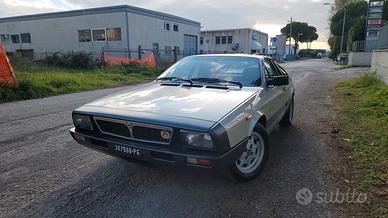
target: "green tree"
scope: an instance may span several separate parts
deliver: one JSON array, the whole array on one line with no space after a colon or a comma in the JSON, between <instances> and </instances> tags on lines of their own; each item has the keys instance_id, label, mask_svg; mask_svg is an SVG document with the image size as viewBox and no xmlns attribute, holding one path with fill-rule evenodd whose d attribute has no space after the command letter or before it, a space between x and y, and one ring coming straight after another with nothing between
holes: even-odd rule
<instances>
[{"instance_id":1,"label":"green tree","mask_svg":"<svg viewBox=\"0 0 388 218\"><path fill-rule=\"evenodd\" d=\"M365 34L365 25L366 20L365 16L367 15L368 3L365 1L357 1L356 3L352 3L348 5L339 10L331 17L330 22L331 20L330 26L331 36L328 41L333 54L333 55L337 56L340 52L342 32L343 18L346 9L346 19L344 37L344 48L347 49L348 39L348 33L357 22L359 25L356 29L356 26L354 29L360 30L359 26L360 26L362 22L360 17L364 17L364 36ZM357 32L357 34L363 34L361 33Z\"/></svg>"},{"instance_id":2,"label":"green tree","mask_svg":"<svg viewBox=\"0 0 388 218\"><path fill-rule=\"evenodd\" d=\"M286 37L288 38L292 37L295 41L294 49L294 53L296 53L296 51L299 45L299 42L304 43L308 42L309 43L313 42L313 41L318 39L317 29L313 26L309 26L308 23L302 22L293 22L292 25L292 34L290 37L290 27L291 29L290 23L281 29L281 33L288 36Z\"/></svg>"},{"instance_id":3,"label":"green tree","mask_svg":"<svg viewBox=\"0 0 388 218\"><path fill-rule=\"evenodd\" d=\"M365 0L335 0L335 9L338 10L342 9L344 6L350 4L360 2Z\"/></svg>"},{"instance_id":4,"label":"green tree","mask_svg":"<svg viewBox=\"0 0 388 218\"><path fill-rule=\"evenodd\" d=\"M349 30L348 37L347 49L348 51L352 51L353 43L355 41L365 40L366 35L365 32L365 26L366 16L361 16L357 18L352 26Z\"/></svg>"}]
</instances>

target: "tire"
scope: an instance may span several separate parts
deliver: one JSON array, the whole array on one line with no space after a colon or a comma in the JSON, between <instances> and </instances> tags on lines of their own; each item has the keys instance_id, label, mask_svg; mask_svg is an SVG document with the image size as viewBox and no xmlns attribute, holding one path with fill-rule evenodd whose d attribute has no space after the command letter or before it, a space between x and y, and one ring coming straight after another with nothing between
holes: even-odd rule
<instances>
[{"instance_id":1,"label":"tire","mask_svg":"<svg viewBox=\"0 0 388 218\"><path fill-rule=\"evenodd\" d=\"M267 133L265 129L261 124L257 124L257 125L253 131L251 137L248 142L246 148L241 155L237 160L233 161L231 168L232 168L232 174L237 180L244 181L249 181L253 179L259 175L263 168L268 158L269 150L268 137Z\"/></svg>"},{"instance_id":2,"label":"tire","mask_svg":"<svg viewBox=\"0 0 388 218\"><path fill-rule=\"evenodd\" d=\"M292 123L294 115L294 97L292 97L291 101L286 113L283 116L280 122L279 123L280 127L288 127L292 125Z\"/></svg>"}]
</instances>

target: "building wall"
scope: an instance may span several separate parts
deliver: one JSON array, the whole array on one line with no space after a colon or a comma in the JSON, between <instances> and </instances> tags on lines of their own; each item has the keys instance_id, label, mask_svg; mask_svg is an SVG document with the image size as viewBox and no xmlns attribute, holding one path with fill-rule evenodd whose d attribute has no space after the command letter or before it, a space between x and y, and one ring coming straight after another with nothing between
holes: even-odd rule
<instances>
[{"instance_id":1,"label":"building wall","mask_svg":"<svg viewBox=\"0 0 388 218\"><path fill-rule=\"evenodd\" d=\"M0 34L7 34L30 33L31 37L31 43L21 44L5 44L7 51L14 51L17 49L34 49L34 52L40 53L47 52L56 52L61 51L65 52L74 51L101 52L102 48L126 48L126 33L125 12L120 13L101 14L70 17L65 17L45 19L27 21L4 23L0 23ZM79 42L78 35L78 30L87 29L107 28L108 27L120 27L121 29L122 40L118 41L104 42L100 41L96 42Z\"/></svg>"},{"instance_id":2,"label":"building wall","mask_svg":"<svg viewBox=\"0 0 388 218\"><path fill-rule=\"evenodd\" d=\"M381 28L379 37L378 42L378 48L388 48L388 24L385 25L385 26Z\"/></svg>"},{"instance_id":3,"label":"building wall","mask_svg":"<svg viewBox=\"0 0 388 218\"><path fill-rule=\"evenodd\" d=\"M142 48L153 48L153 43L158 43L159 49L164 50L165 46L169 46L174 50L174 46L178 46L181 53L184 53L184 35L191 35L197 37L197 51L198 49L199 40L200 32L200 26L195 26L167 20L147 17L143 15L133 14L128 14L129 34L129 43L132 50L136 50L138 46L142 46ZM163 29L166 22L170 24L170 31ZM174 24L178 25L178 32L172 30Z\"/></svg>"},{"instance_id":4,"label":"building wall","mask_svg":"<svg viewBox=\"0 0 388 218\"><path fill-rule=\"evenodd\" d=\"M184 34L197 36L197 47L200 33L200 24L196 25L174 21L171 19L166 20L161 17L154 17L138 14L126 12L115 12L113 13L106 13L78 16L56 17L45 19L37 19L28 21L8 22L4 22L0 23L0 34L11 34L30 33L31 37L31 43L16 44L10 43L5 44L6 51L14 51L17 49L33 49L35 53L69 52L74 51L101 53L102 50L119 50L123 51L128 49L136 51L140 45L143 49L153 49L153 43L159 43L159 49L165 49L165 46L171 46L171 50L177 45L182 53L184 49ZM101 28L121 28L121 41L103 41L79 42L78 30L87 29L98 29ZM164 25L165 21L170 23L170 31L165 30ZM172 30L174 24L178 24L178 32ZM128 22L128 32L127 29L127 20ZM127 38L127 32L129 33Z\"/></svg>"},{"instance_id":5,"label":"building wall","mask_svg":"<svg viewBox=\"0 0 388 218\"><path fill-rule=\"evenodd\" d=\"M252 29L241 29L213 31L201 31L201 37L203 37L203 44L200 45L200 49L205 53L247 53L251 53L251 50L258 50L257 46L252 39L252 34L256 34L257 38L257 42L258 42L263 46L259 49L262 51L257 51L254 53L263 53L262 49L264 48L267 53L268 49L268 35ZM216 36L227 36L233 36L232 43L220 44L216 44ZM238 43L238 48L234 50L233 48Z\"/></svg>"},{"instance_id":6,"label":"building wall","mask_svg":"<svg viewBox=\"0 0 388 218\"><path fill-rule=\"evenodd\" d=\"M376 71L377 74L381 77L384 82L388 85L388 51L387 49L385 50L377 50L373 51L371 69L372 71Z\"/></svg>"},{"instance_id":7,"label":"building wall","mask_svg":"<svg viewBox=\"0 0 388 218\"><path fill-rule=\"evenodd\" d=\"M371 66L372 58L372 52L350 52L349 54L348 65L355 66Z\"/></svg>"}]
</instances>

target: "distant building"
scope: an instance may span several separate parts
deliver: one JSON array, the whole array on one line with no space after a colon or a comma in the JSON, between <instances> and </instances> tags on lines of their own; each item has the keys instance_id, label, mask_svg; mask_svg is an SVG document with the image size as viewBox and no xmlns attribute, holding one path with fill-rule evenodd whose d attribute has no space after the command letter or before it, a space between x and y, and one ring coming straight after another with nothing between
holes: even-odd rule
<instances>
[{"instance_id":1,"label":"distant building","mask_svg":"<svg viewBox=\"0 0 388 218\"><path fill-rule=\"evenodd\" d=\"M239 53L256 54L254 53L266 54L268 51L268 34L249 28L242 28L240 29L209 30L203 31L202 30L200 40L200 53Z\"/></svg>"},{"instance_id":2,"label":"distant building","mask_svg":"<svg viewBox=\"0 0 388 218\"><path fill-rule=\"evenodd\" d=\"M289 50L289 45L287 45L287 36L283 35L277 35L276 37L272 37L270 41L270 43L269 54L275 59L279 61L280 59L281 61L284 56L284 55L288 54Z\"/></svg>"},{"instance_id":3,"label":"distant building","mask_svg":"<svg viewBox=\"0 0 388 218\"><path fill-rule=\"evenodd\" d=\"M0 18L0 40L9 52L19 52L28 51L34 54L38 53L53 52L90 52L99 53L103 50L132 51L137 51L139 47L156 51L163 50L166 55L172 55L172 51L175 49L182 55L198 54L198 46L200 31L200 23L181 17L131 6L125 5L108 7L96 8L22 16L4 18ZM125 54L137 57L137 52ZM123 55L126 53L117 53L116 55Z\"/></svg>"}]
</instances>

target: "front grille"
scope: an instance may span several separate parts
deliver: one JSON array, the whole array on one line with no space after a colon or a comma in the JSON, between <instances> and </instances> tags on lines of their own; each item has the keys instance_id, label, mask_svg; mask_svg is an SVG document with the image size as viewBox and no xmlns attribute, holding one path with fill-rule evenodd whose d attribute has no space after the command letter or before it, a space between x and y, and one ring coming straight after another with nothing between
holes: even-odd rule
<instances>
[{"instance_id":1,"label":"front grille","mask_svg":"<svg viewBox=\"0 0 388 218\"><path fill-rule=\"evenodd\" d=\"M107 134L114 135L127 138L131 138L131 134L130 130L127 125L123 122L123 123L108 121L109 120L104 120L96 119L96 122L101 131L102 132Z\"/></svg>"},{"instance_id":2,"label":"front grille","mask_svg":"<svg viewBox=\"0 0 388 218\"><path fill-rule=\"evenodd\" d=\"M161 131L163 131L162 129L158 129L141 126L134 126L132 130L133 136L136 139L152 141L161 142L167 144L169 143L171 136L171 132L167 130L163 130L166 131L170 136L170 138L166 139L163 139L162 136Z\"/></svg>"},{"instance_id":3,"label":"front grille","mask_svg":"<svg viewBox=\"0 0 388 218\"><path fill-rule=\"evenodd\" d=\"M115 119L106 118L98 117L93 117L100 131L104 134L110 135L123 138L136 140L137 141L150 142L164 144L170 144L173 132L172 128L135 122L128 121Z\"/></svg>"}]
</instances>

